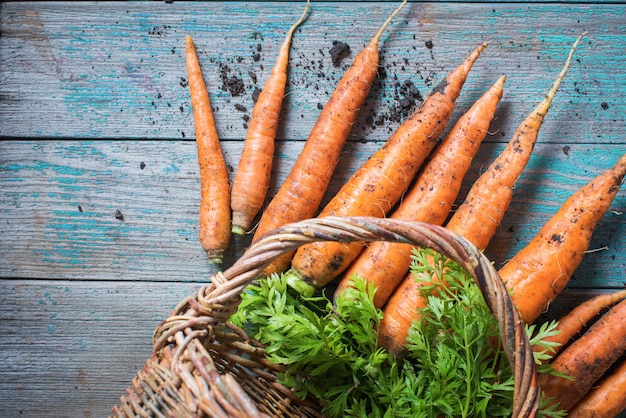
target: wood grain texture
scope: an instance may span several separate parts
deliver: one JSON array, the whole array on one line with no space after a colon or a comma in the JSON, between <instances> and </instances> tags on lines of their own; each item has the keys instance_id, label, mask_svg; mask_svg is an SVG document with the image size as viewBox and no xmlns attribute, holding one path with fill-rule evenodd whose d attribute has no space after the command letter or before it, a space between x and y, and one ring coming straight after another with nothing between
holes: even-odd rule
<instances>
[{"instance_id":1,"label":"wood grain texture","mask_svg":"<svg viewBox=\"0 0 626 418\"><path fill-rule=\"evenodd\" d=\"M209 265L197 239L199 184L195 144L190 141L50 141L0 141L0 182L3 186L0 212L4 220L0 243L0 249L5 256L0 261L1 277L94 280L104 279L169 281L204 280L217 268ZM567 148L556 144L538 144L527 169L517 183L513 202L487 253L493 261L500 263L523 247L568 196L602 170L614 164L618 146L573 144ZM624 284L623 273L626 269L626 224L623 220L626 209L626 191L620 191L612 207L594 234L592 249L606 249L588 254L572 283L574 287L618 287ZM340 188L350 174L381 145L368 142L348 144L327 195L326 201ZM302 146L302 142L278 142L271 197L287 175ZM483 144L465 179L460 200L483 168L487 166L502 148L502 144ZM224 265L229 265L242 255L251 237L236 237ZM235 166L242 142L225 142L224 151L228 166Z\"/></svg>"},{"instance_id":2,"label":"wood grain texture","mask_svg":"<svg viewBox=\"0 0 626 418\"><path fill-rule=\"evenodd\" d=\"M252 110L252 92L263 85L290 22L301 13L302 4L289 2L123 3L116 2L14 3L2 3L0 26L0 58L10 64L3 69L0 80L0 135L4 137L158 138L175 140L193 136L193 124L185 80L183 38L186 33L194 37L204 67L221 139L238 141L246 135L243 120ZM572 41L584 30L589 31L564 82L544 127L550 141L585 143L595 141L619 143L623 141L624 101L619 99L626 95L626 40L623 36L626 5L568 5L566 14L562 4L410 3L387 31L382 41L381 77L369 97L361 119L353 131L352 140L383 141L395 127L401 100L400 85L410 80L424 96L478 44L487 40L491 45L477 62L458 104L465 108L503 73L507 74L506 98L507 116L499 119L496 129L509 134L547 89L562 66ZM395 6L391 3L326 2L313 5L310 17L294 35L287 97L279 139L303 140L345 68ZM335 39L348 43L353 51L334 67L328 53ZM237 80L244 86L242 92L223 87L225 79Z\"/></svg>"},{"instance_id":3,"label":"wood grain texture","mask_svg":"<svg viewBox=\"0 0 626 418\"><path fill-rule=\"evenodd\" d=\"M6 361L0 375L0 416L91 417L107 415L150 352L152 331L174 306L214 273L197 239L199 184L193 124L184 63L184 34L194 36L209 88L225 155L233 180L255 89L262 88L288 26L301 14L304 2L0 2L0 295L0 353ZM584 29L588 31L549 112L528 168L516 184L514 202L486 254L499 265L523 246L571 193L626 152L626 36L626 4L615 1L542 2L410 2L382 37L380 75L352 132L325 200L374 152L424 96L480 42L491 43L476 64L459 99L454 120L504 72L508 77L497 117L464 183L461 198L481 171L503 147L526 114L539 102L562 66L573 41ZM293 39L287 96L284 103L270 197L285 179L320 111L345 69L397 4L397 0L354 2L317 1ZM623 189L595 233L591 248L567 290L547 315L555 316L590 295L624 286L626 266L626 193ZM334 67L328 52L336 39L348 43L352 50ZM224 265L230 265L243 253L251 237L235 238ZM411 83L420 94L406 94L406 83Z\"/></svg>"},{"instance_id":4,"label":"wood grain texture","mask_svg":"<svg viewBox=\"0 0 626 418\"><path fill-rule=\"evenodd\" d=\"M181 283L96 282L90 283L75 281L38 281L2 280L0 284L0 298L3 308L0 312L0 332L2 336L0 351L4 364L0 381L0 415L4 417L103 417L108 415L136 373L150 356L152 332L174 307L178 301L192 293L197 286Z\"/></svg>"}]
</instances>

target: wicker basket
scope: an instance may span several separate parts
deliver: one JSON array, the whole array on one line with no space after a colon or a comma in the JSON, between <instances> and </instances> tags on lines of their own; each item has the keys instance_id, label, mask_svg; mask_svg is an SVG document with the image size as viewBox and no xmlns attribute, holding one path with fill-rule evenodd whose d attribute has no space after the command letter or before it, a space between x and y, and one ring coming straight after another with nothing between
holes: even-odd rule
<instances>
[{"instance_id":1,"label":"wicker basket","mask_svg":"<svg viewBox=\"0 0 626 418\"><path fill-rule=\"evenodd\" d=\"M113 415L119 417L251 417L258 416L319 417L321 407L313 400L302 400L294 396L291 391L277 382L275 376L282 368L266 361L263 345L247 336L244 331L228 323L229 316L236 311L243 289L276 257L301 245L315 241L391 241L409 243L437 251L465 266L476 281L499 324L504 347L515 374L513 417L534 416L539 400L535 366L530 345L521 322L505 287L488 259L470 243L444 228L418 222L407 222L388 219L355 217L351 218L327 217L307 220L285 226L269 234L250 247L232 267L212 277L211 282L180 303L166 320L155 330L153 354L136 376L118 405L113 408Z\"/></svg>"}]
</instances>

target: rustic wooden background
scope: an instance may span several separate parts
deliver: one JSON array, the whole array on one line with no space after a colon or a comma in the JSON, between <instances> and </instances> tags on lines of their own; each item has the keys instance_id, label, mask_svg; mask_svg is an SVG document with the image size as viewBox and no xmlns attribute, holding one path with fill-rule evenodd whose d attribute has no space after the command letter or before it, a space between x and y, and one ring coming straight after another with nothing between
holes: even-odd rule
<instances>
[{"instance_id":1,"label":"rustic wooden background","mask_svg":"<svg viewBox=\"0 0 626 418\"><path fill-rule=\"evenodd\" d=\"M184 65L184 34L195 38L211 97L226 159L234 176L254 90L263 86L288 26L302 13L303 2L6 2L0 3L0 354L0 416L106 417L150 352L152 331L177 303L214 274L197 240L198 174L193 124ZM375 151L429 90L484 40L490 44L476 64L458 101L455 119L504 72L509 78L493 127L467 177L461 197L480 172L496 156L527 113L539 102L560 70L577 35L588 31L547 117L530 164L516 186L514 201L487 254L498 265L525 245L568 195L626 153L626 4L599 1L595 3L410 2L382 37L380 74L346 148L328 195L337 190L350 173ZM276 152L272 194L287 174L320 110L347 66L398 3L386 1L336 2L318 1L293 39L288 89ZM554 304L553 314L594 293L624 287L626 267L626 192L622 190L595 233L591 248L565 294ZM334 66L328 52L335 40L347 43L352 50ZM235 239L225 263L226 267L241 256L250 238ZM406 94L405 83L412 83L419 93Z\"/></svg>"}]
</instances>

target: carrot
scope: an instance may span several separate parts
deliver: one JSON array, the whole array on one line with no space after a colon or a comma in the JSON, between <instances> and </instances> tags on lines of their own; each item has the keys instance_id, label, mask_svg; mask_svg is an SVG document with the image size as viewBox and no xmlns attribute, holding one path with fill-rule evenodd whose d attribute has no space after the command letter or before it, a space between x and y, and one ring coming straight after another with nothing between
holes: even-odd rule
<instances>
[{"instance_id":1,"label":"carrot","mask_svg":"<svg viewBox=\"0 0 626 418\"><path fill-rule=\"evenodd\" d=\"M432 155L408 193L402 199L401 203L391 214L390 218L427 222L438 225L444 223L460 190L463 179L469 168L474 157L487 133L497 106L502 96L506 78L504 74L456 123ZM381 308L410 268L412 245L379 241L368 244L344 273L335 293L342 292L356 273L365 278L372 287L377 289L373 299L376 307Z\"/></svg>"},{"instance_id":2,"label":"carrot","mask_svg":"<svg viewBox=\"0 0 626 418\"><path fill-rule=\"evenodd\" d=\"M382 26L369 43L358 55L351 66L345 73L328 101L322 110L302 150L288 176L265 210L260 220L252 241L256 242L267 232L285 224L313 217L316 213L323 198L346 140L375 79L378 71L379 57L378 46L380 37L391 21L408 1L404 0ZM263 274L286 270L293 255L294 251L286 252L275 260L265 270Z\"/></svg>"},{"instance_id":3,"label":"carrot","mask_svg":"<svg viewBox=\"0 0 626 418\"><path fill-rule=\"evenodd\" d=\"M477 247L482 249L486 248L497 229L512 199L514 185L528 163L536 142L541 126L562 81L570 65L574 53L584 33L574 43L569 53L566 63L542 102L538 104L517 129L507 146L486 171L474 184L468 193L465 200L447 223L446 228L454 231L474 243Z\"/></svg>"},{"instance_id":4,"label":"carrot","mask_svg":"<svg viewBox=\"0 0 626 418\"><path fill-rule=\"evenodd\" d=\"M626 300L623 300L612 308L597 321L579 338L563 350L550 364L553 370L569 376L574 379L568 379L560 376L545 374L538 374L538 383L547 398L554 398L552 403L558 403L561 409L569 410L584 397L596 381L600 379L620 357L626 350Z\"/></svg>"},{"instance_id":5,"label":"carrot","mask_svg":"<svg viewBox=\"0 0 626 418\"><path fill-rule=\"evenodd\" d=\"M626 361L622 361L615 370L598 382L598 385L592 388L581 401L576 404L569 412L568 418L611 418L615 417L626 410Z\"/></svg>"},{"instance_id":6,"label":"carrot","mask_svg":"<svg viewBox=\"0 0 626 418\"><path fill-rule=\"evenodd\" d=\"M549 337L544 338L544 342L549 342L554 344L552 355L554 357L561 351L564 346L583 330L584 327L604 310L626 298L626 289L623 290L601 294L585 301L580 304L557 320L558 323L556 329L559 333Z\"/></svg>"},{"instance_id":7,"label":"carrot","mask_svg":"<svg viewBox=\"0 0 626 418\"><path fill-rule=\"evenodd\" d=\"M572 274L579 265L588 249L593 231L610 206L626 174L626 154L619 159L615 166L605 171L573 194L559 209L532 240L499 270L499 274L512 293L512 298L525 322L532 323L548 306L555 297L565 288Z\"/></svg>"},{"instance_id":8,"label":"carrot","mask_svg":"<svg viewBox=\"0 0 626 418\"><path fill-rule=\"evenodd\" d=\"M472 66L487 44L485 43L476 48L464 63L446 77L433 91L420 108L413 113L395 132L378 151L373 154L351 177L320 213L318 217L331 216L367 216L384 217L398 201L409 187L422 164L436 144L452 113L457 98ZM292 273L317 288L321 288L344 271L360 252L364 244L360 242L342 243L326 241L321 241L302 246L297 251L292 261Z\"/></svg>"},{"instance_id":9,"label":"carrot","mask_svg":"<svg viewBox=\"0 0 626 418\"><path fill-rule=\"evenodd\" d=\"M545 116L569 67L575 50L582 36L572 46L565 64L545 97L522 122L505 148L496 159L474 184L468 193L464 202L446 224L446 228L462 236L481 249L485 248L495 233L513 197L512 191L516 181L529 161ZM424 281L417 281L409 272L389 298L383 310L384 314L379 330L381 345L395 352L402 352L411 322L419 318L418 308L423 307L426 303L419 289Z\"/></svg>"},{"instance_id":10,"label":"carrot","mask_svg":"<svg viewBox=\"0 0 626 418\"><path fill-rule=\"evenodd\" d=\"M230 240L230 188L226 164L221 148L211 107L206 85L203 78L194 43L191 37L185 35L187 74L194 119L200 176L201 195L199 229L199 240L211 263L221 263L224 251L228 247Z\"/></svg>"},{"instance_id":11,"label":"carrot","mask_svg":"<svg viewBox=\"0 0 626 418\"><path fill-rule=\"evenodd\" d=\"M270 181L275 145L274 143L278 127L281 108L286 86L289 52L294 31L306 19L310 4L308 0L300 19L291 26L281 47L271 74L258 98L253 110L231 192L232 226L232 232L239 235L245 234L249 229L255 217L261 209L265 200Z\"/></svg>"}]
</instances>

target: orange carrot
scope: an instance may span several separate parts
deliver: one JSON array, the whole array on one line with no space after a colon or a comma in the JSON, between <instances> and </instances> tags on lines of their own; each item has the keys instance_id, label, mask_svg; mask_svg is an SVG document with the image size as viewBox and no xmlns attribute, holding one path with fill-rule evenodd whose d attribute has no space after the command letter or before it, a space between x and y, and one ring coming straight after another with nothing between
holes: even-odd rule
<instances>
[{"instance_id":1,"label":"orange carrot","mask_svg":"<svg viewBox=\"0 0 626 418\"><path fill-rule=\"evenodd\" d=\"M419 221L440 225L445 221L458 194L464 177L468 170L474 157L487 133L502 95L506 77L502 76L456 123L432 155L408 193L403 198L398 208L393 211L390 217L396 219ZM372 287L377 289L374 298L374 305L379 308L385 303L393 291L405 276L410 266L413 245L381 241L368 244L344 273L336 292L341 292L356 273L365 278Z\"/></svg>"},{"instance_id":2,"label":"orange carrot","mask_svg":"<svg viewBox=\"0 0 626 418\"><path fill-rule=\"evenodd\" d=\"M626 289L623 290L600 294L583 302L567 313L559 319L556 329L559 333L550 337L544 338L544 342L554 343L552 357L556 356L562 349L569 342L583 330L583 328L603 311L626 297Z\"/></svg>"},{"instance_id":3,"label":"orange carrot","mask_svg":"<svg viewBox=\"0 0 626 418\"><path fill-rule=\"evenodd\" d=\"M560 376L545 374L538 374L538 383L547 398L554 398L552 403L558 403L561 409L569 410L584 397L589 390L626 351L626 299L613 307L596 322L579 338L561 352L550 364L553 370L574 378L570 380Z\"/></svg>"},{"instance_id":4,"label":"orange carrot","mask_svg":"<svg viewBox=\"0 0 626 418\"><path fill-rule=\"evenodd\" d=\"M232 232L241 235L245 234L249 229L255 217L261 209L265 200L270 181L275 145L274 143L278 127L281 108L286 86L289 52L294 31L306 18L309 8L309 0L307 2L304 11L299 20L291 26L281 47L271 74L258 98L253 110L233 184L231 194L232 224Z\"/></svg>"},{"instance_id":5,"label":"orange carrot","mask_svg":"<svg viewBox=\"0 0 626 418\"><path fill-rule=\"evenodd\" d=\"M592 387L582 400L575 405L568 413L568 418L612 418L618 416L621 412L626 411L626 361L622 361L615 370L598 382L597 386Z\"/></svg>"},{"instance_id":6,"label":"orange carrot","mask_svg":"<svg viewBox=\"0 0 626 418\"><path fill-rule=\"evenodd\" d=\"M620 159L615 166L605 171L581 188L568 199L532 240L499 270L499 274L512 293L512 298L520 313L521 318L527 323L532 323L567 285L572 274L579 265L588 249L593 231L610 206L626 174L626 153Z\"/></svg>"},{"instance_id":7,"label":"orange carrot","mask_svg":"<svg viewBox=\"0 0 626 418\"><path fill-rule=\"evenodd\" d=\"M497 229L512 199L514 185L528 163L537 139L541 126L562 81L570 65L574 53L584 33L574 42L564 66L544 100L532 111L519 127L505 149L478 180L473 185L464 201L446 225L448 229L452 230L474 243L477 247L482 249L486 248Z\"/></svg>"},{"instance_id":8,"label":"orange carrot","mask_svg":"<svg viewBox=\"0 0 626 418\"><path fill-rule=\"evenodd\" d=\"M193 40L190 36L185 36L187 74L194 119L200 176L201 194L199 232L199 239L203 248L207 253L210 263L221 263L223 254L230 241L230 188L225 160L221 148L206 86L202 74Z\"/></svg>"},{"instance_id":9,"label":"orange carrot","mask_svg":"<svg viewBox=\"0 0 626 418\"><path fill-rule=\"evenodd\" d=\"M378 73L379 55L378 46L379 40L389 23L408 1L404 0L383 25L345 73L328 101L322 110L303 148L287 178L267 207L262 216L253 238L254 243L267 232L285 224L313 217L316 213L323 198L346 140L362 106ZM286 270L294 252L286 252L265 269L264 274Z\"/></svg>"},{"instance_id":10,"label":"orange carrot","mask_svg":"<svg viewBox=\"0 0 626 418\"><path fill-rule=\"evenodd\" d=\"M331 216L369 216L384 217L405 193L422 164L436 144L446 125L462 87L472 66L487 44L485 43L476 48L464 63L446 77L433 91L420 108L413 113L396 131L381 148L370 157L352 176L320 213L318 217ZM360 242L342 243L327 241L321 241L302 246L297 251L292 261L292 273L317 288L321 288L344 271L358 255L365 243Z\"/></svg>"},{"instance_id":11,"label":"orange carrot","mask_svg":"<svg viewBox=\"0 0 626 418\"><path fill-rule=\"evenodd\" d=\"M505 148L483 175L480 176L468 193L464 202L446 225L448 229L464 237L481 249L485 248L495 233L512 199L513 186L527 164L531 155L545 116L568 69L581 35L573 45L565 64L545 97L520 125ZM418 308L425 306L425 301L419 289L423 282L415 280L409 272L389 298L383 310L384 314L379 330L381 345L395 352L402 352L411 322L419 318Z\"/></svg>"}]
</instances>

